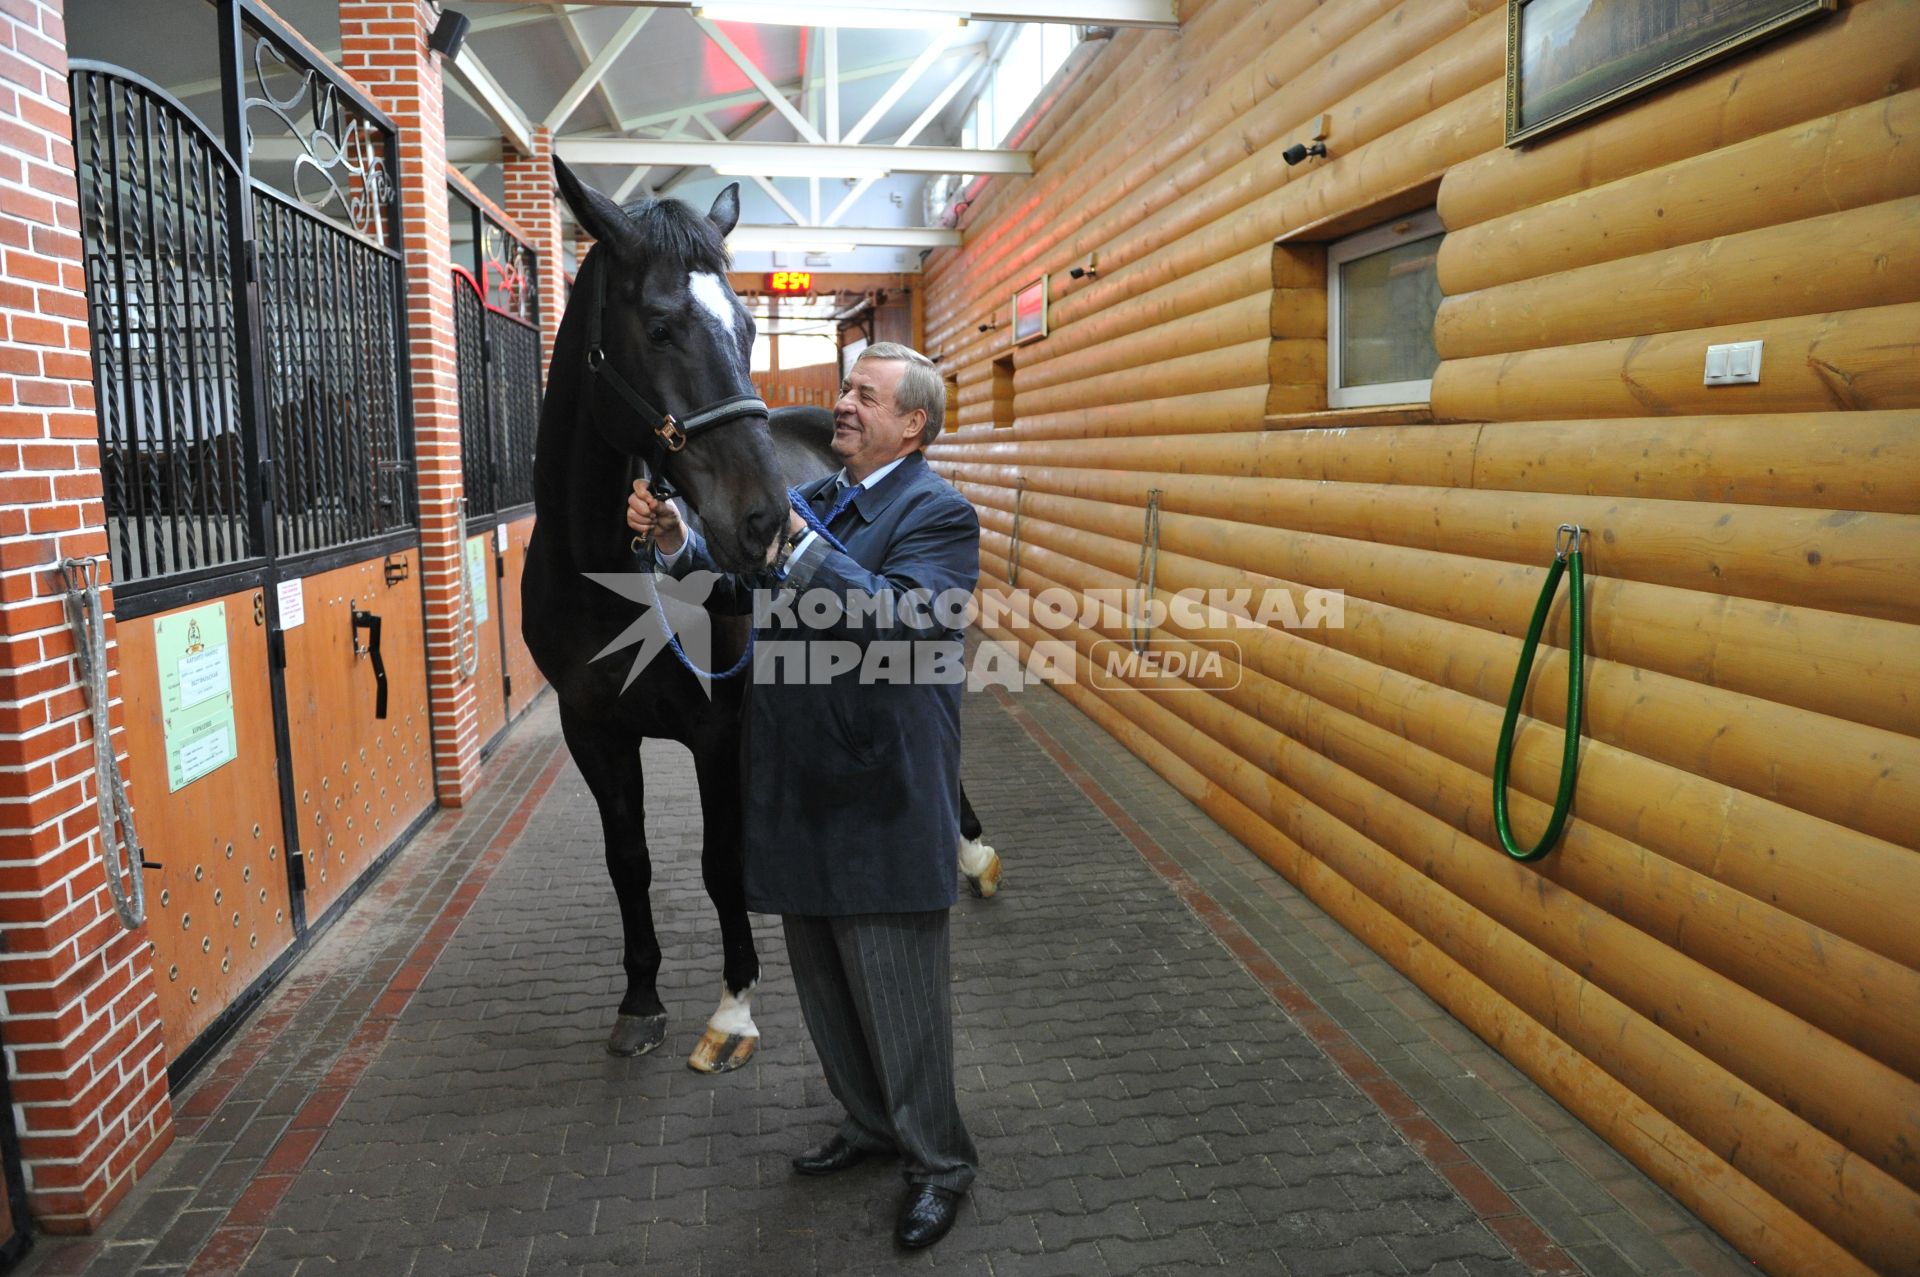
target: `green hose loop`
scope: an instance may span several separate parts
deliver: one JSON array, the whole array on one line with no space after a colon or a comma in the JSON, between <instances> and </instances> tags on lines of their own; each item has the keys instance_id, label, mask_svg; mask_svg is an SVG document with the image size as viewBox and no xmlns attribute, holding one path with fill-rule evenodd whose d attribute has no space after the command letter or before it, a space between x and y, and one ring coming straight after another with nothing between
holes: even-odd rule
<instances>
[{"instance_id":1,"label":"green hose loop","mask_svg":"<svg viewBox=\"0 0 1920 1277\"><path fill-rule=\"evenodd\" d=\"M1581 546L1582 531L1578 525L1561 525L1557 535L1554 561L1548 573L1528 629L1499 736L1493 772L1494 824L1503 849L1516 861L1529 862L1543 857L1559 838L1568 815L1575 788L1583 698L1585 607ZM1568 687L1564 752L1558 789L1549 823L1539 842L1530 850L1521 850L1512 834L1507 791L1514 735L1535 655L1560 580L1570 567L1569 614L1570 629Z\"/></svg>"}]
</instances>

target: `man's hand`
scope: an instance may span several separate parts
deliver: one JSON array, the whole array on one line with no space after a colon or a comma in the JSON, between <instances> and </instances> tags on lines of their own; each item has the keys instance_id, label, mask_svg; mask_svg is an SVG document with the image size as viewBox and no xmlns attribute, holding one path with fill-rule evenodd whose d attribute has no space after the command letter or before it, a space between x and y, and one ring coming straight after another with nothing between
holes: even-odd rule
<instances>
[{"instance_id":1,"label":"man's hand","mask_svg":"<svg viewBox=\"0 0 1920 1277\"><path fill-rule=\"evenodd\" d=\"M660 553L670 556L679 552L686 540L686 529L673 502L657 500L648 488L646 479L636 480L627 502L626 522L630 529L642 537L651 537Z\"/></svg>"}]
</instances>

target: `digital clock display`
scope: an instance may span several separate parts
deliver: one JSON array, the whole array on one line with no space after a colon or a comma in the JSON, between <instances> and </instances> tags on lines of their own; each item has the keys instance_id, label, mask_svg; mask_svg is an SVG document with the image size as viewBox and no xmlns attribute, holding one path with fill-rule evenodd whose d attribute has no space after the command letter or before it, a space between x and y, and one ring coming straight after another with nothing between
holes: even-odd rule
<instances>
[{"instance_id":1,"label":"digital clock display","mask_svg":"<svg viewBox=\"0 0 1920 1277\"><path fill-rule=\"evenodd\" d=\"M769 273L766 280L768 292L777 294L810 293L812 288L812 273L808 271L784 270Z\"/></svg>"}]
</instances>

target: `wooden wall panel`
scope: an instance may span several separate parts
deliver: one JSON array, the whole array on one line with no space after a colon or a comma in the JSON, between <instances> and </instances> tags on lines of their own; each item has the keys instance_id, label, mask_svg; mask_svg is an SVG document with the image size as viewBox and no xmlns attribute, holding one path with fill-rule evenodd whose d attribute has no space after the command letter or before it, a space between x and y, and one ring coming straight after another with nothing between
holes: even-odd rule
<instances>
[{"instance_id":1,"label":"wooden wall panel","mask_svg":"<svg viewBox=\"0 0 1920 1277\"><path fill-rule=\"evenodd\" d=\"M169 792L160 675L156 660L155 623L167 616L206 607L204 603L119 623L117 632L127 740L129 788L147 858L161 866L147 875L148 929L168 1059L175 1060L293 941L288 867L280 807L266 630L254 617L261 591L251 590L210 601L223 604L234 715L234 759L176 791Z\"/></svg>"},{"instance_id":2,"label":"wooden wall panel","mask_svg":"<svg viewBox=\"0 0 1920 1277\"><path fill-rule=\"evenodd\" d=\"M1002 613L982 626L1011 644L1065 637L1077 650L1069 697L1771 1272L1920 1272L1920 908L1920 228L1920 0L1864 0L1630 104L1513 150L1500 145L1505 6L1487 2L1309 7L1216 0L1179 35L1116 38L1040 146L1033 178L992 180L966 218L967 243L928 262L927 341L959 388L959 417L932 457L982 512L984 589L1010 580L1014 494L1020 488L1019 584L1085 594L1134 584L1148 491L1159 489L1158 590L1344 590L1343 625L1241 627L1216 611L1168 618L1157 643L1237 642L1232 687L1109 676L1096 655L1125 636L1124 619L1091 613L1057 632ZM1499 853L1491 825L1491 759L1510 680L1558 523L1587 528L1589 695L1576 815L1551 856L1524 866ZM1320 244L1436 199L1445 226L1431 410L1324 412L1325 300ZM1541 827L1556 785L1567 667L1564 604L1548 629L1516 744L1512 788L1520 835ZM1049 337L1017 349L977 324L1039 273L1054 284ZM1703 386L1706 344L1764 339L1759 385ZM1278 154L1326 115L1329 157L1289 167ZM1011 358L1013 423L994 429L994 360ZM1099 275L1075 282L1065 273L1093 252Z\"/></svg>"},{"instance_id":3,"label":"wooden wall panel","mask_svg":"<svg viewBox=\"0 0 1920 1277\"><path fill-rule=\"evenodd\" d=\"M408 576L389 585L382 558L307 576L302 583L306 622L286 632L288 701L292 720L306 725L292 740L295 805L301 825L299 839L306 868L307 917L316 920L435 800L417 551L408 549L391 557L406 561ZM357 607L382 617L382 651L389 682L388 716L376 718L376 683L370 656L356 654L350 613Z\"/></svg>"}]
</instances>

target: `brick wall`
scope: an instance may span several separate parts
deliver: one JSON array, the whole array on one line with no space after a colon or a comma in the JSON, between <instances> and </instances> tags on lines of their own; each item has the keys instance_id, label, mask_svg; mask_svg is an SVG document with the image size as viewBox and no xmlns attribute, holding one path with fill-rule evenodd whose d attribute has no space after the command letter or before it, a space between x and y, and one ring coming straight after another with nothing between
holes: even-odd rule
<instances>
[{"instance_id":1,"label":"brick wall","mask_svg":"<svg viewBox=\"0 0 1920 1277\"><path fill-rule=\"evenodd\" d=\"M32 1212L48 1232L90 1229L164 1149L173 1135L163 1045L145 929L128 932L112 911L99 856L91 725L61 604L60 561L106 554L66 78L67 60L61 0L10 0L0 8L0 943L0 1018Z\"/></svg>"},{"instance_id":2,"label":"brick wall","mask_svg":"<svg viewBox=\"0 0 1920 1277\"><path fill-rule=\"evenodd\" d=\"M481 741L474 684L459 673L459 591L462 562L456 523L463 482L447 202L442 73L436 55L425 44L436 17L422 0L341 0L342 67L391 116L399 132L400 170L397 177L405 259L408 333L411 362L422 566L425 595L429 692L438 797L445 806L463 806L477 777Z\"/></svg>"},{"instance_id":3,"label":"brick wall","mask_svg":"<svg viewBox=\"0 0 1920 1277\"><path fill-rule=\"evenodd\" d=\"M532 154L524 156L508 153L503 164L506 210L538 255L539 267L538 292L543 354L542 375L546 374L566 299L562 256L563 242L553 167L553 135L545 126L534 129Z\"/></svg>"}]
</instances>

